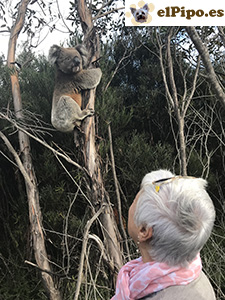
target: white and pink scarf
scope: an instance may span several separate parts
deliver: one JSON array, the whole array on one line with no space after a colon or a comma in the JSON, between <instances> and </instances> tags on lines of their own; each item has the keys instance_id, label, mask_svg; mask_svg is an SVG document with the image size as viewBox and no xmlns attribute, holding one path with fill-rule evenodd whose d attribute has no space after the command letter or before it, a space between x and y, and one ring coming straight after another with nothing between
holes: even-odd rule
<instances>
[{"instance_id":1,"label":"white and pink scarf","mask_svg":"<svg viewBox=\"0 0 225 300\"><path fill-rule=\"evenodd\" d=\"M200 255L198 255L195 260L190 263L187 268L175 267L171 267L164 263L151 262L143 263L142 257L131 261L124 265L119 272L117 280L116 288L116 292L115 296L110 299L113 300L132 300L139 299L146 296L164 289L167 287L177 285L186 285L188 284L198 277L201 271L202 267Z\"/></svg>"}]
</instances>

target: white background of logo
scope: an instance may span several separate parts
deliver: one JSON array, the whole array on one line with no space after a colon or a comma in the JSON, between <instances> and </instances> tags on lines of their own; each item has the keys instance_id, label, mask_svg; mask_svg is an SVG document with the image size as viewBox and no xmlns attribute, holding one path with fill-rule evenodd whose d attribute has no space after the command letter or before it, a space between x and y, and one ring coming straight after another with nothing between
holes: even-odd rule
<instances>
[{"instance_id":1,"label":"white background of logo","mask_svg":"<svg viewBox=\"0 0 225 300\"><path fill-rule=\"evenodd\" d=\"M148 4L152 3L155 7L153 11L149 13L152 18L151 22L147 23L137 24L140 26L225 26L225 1L219 0L199 0L184 0L155 0L151 1L151 0L144 3ZM138 4L141 1L137 0L125 0L125 26L135 26L132 21L133 15L129 17L130 6L135 4L136 8L140 8ZM180 13L176 13L176 17L165 17L166 13L171 15L172 9L171 7L176 7L180 9ZM196 16L191 16L194 12L188 10L194 10L199 16L204 12L203 16L199 17L195 15ZM160 18L157 14L158 11L161 11L162 16L164 10L164 16ZM223 14L223 17L218 17L218 14ZM210 10L213 17L209 15ZM218 12L219 10L224 12ZM205 16L206 13L209 16ZM190 19L186 18L190 17Z\"/></svg>"}]
</instances>

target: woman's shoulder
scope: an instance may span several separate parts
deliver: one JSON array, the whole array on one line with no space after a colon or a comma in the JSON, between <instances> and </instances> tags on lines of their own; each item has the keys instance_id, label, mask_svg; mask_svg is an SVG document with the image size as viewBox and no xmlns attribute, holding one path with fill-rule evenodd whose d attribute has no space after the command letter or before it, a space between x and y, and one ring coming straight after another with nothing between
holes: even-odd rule
<instances>
[{"instance_id":1,"label":"woman's shoulder","mask_svg":"<svg viewBox=\"0 0 225 300\"><path fill-rule=\"evenodd\" d=\"M176 295L176 298L180 300L216 300L214 291L206 275L202 272L201 272L200 276L195 280L185 286L173 286L166 288L163 290L156 293L157 294L150 295L144 298L141 299L145 300L174 300L174 296Z\"/></svg>"}]
</instances>

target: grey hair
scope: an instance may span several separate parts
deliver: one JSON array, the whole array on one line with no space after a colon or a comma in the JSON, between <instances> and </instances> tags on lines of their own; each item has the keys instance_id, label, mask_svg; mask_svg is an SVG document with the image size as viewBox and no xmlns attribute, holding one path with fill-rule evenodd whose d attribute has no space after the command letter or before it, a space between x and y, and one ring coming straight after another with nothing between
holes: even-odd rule
<instances>
[{"instance_id":1,"label":"grey hair","mask_svg":"<svg viewBox=\"0 0 225 300\"><path fill-rule=\"evenodd\" d=\"M169 171L165 170L158 170L147 174L143 179L141 185L141 191L138 199L134 217L134 220L137 226L153 227L153 233L152 237L148 242L149 247L148 252L153 260L166 263L171 266L185 266L195 258L210 236L215 220L215 209L212 201L205 189L207 184L205 180L201 178L178 178L167 183L161 185L158 193L152 182L162 179L176 176Z\"/></svg>"}]
</instances>

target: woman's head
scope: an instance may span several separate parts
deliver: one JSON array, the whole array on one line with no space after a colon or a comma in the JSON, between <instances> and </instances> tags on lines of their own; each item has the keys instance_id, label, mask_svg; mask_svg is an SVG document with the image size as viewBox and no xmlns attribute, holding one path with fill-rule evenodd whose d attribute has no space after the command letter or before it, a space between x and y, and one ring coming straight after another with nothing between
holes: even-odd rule
<instances>
[{"instance_id":1,"label":"woman's head","mask_svg":"<svg viewBox=\"0 0 225 300\"><path fill-rule=\"evenodd\" d=\"M166 263L170 265L185 265L194 259L209 237L214 223L215 215L214 207L211 199L205 189L206 185L206 181L200 178L186 177L177 177L169 171L163 170L148 173L143 179L141 185L141 189L137 197L135 205L134 220L136 227L152 228L152 237L147 241L149 254L153 260Z\"/></svg>"}]
</instances>

